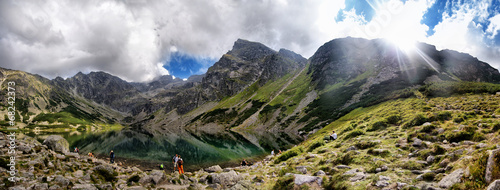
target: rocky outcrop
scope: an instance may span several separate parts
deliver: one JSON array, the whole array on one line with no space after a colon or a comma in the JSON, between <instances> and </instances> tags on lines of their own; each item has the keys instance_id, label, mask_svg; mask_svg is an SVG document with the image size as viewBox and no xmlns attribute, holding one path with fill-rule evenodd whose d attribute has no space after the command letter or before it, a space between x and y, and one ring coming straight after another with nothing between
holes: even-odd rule
<instances>
[{"instance_id":1,"label":"rocky outcrop","mask_svg":"<svg viewBox=\"0 0 500 190\"><path fill-rule=\"evenodd\" d=\"M50 148L52 150L56 152L62 153L64 154L69 152L69 144L67 140L60 136L56 135L50 135L52 136L48 136L43 142L43 144Z\"/></svg>"},{"instance_id":2,"label":"rocky outcrop","mask_svg":"<svg viewBox=\"0 0 500 190\"><path fill-rule=\"evenodd\" d=\"M464 173L464 170L462 169L458 169L454 171L453 172L446 176L438 183L439 187L444 188L449 188L453 185L461 182L461 179Z\"/></svg>"},{"instance_id":3,"label":"rocky outcrop","mask_svg":"<svg viewBox=\"0 0 500 190\"><path fill-rule=\"evenodd\" d=\"M486 169L485 176L486 183L490 183L493 179L492 178L492 173L494 168L496 168L498 163L495 162L495 157L500 157L500 149L495 149L497 150L493 150L489 151L489 155L488 157Z\"/></svg>"},{"instance_id":4,"label":"rocky outcrop","mask_svg":"<svg viewBox=\"0 0 500 190\"><path fill-rule=\"evenodd\" d=\"M487 190L500 190L500 180L496 180L491 183L489 185L487 188Z\"/></svg>"}]
</instances>

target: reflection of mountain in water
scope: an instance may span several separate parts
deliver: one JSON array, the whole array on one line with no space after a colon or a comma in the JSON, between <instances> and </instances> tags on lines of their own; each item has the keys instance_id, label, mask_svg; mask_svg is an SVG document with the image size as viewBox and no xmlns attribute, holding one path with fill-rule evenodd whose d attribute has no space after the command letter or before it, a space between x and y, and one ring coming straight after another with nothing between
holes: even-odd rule
<instances>
[{"instance_id":1,"label":"reflection of mountain in water","mask_svg":"<svg viewBox=\"0 0 500 190\"><path fill-rule=\"evenodd\" d=\"M114 150L118 156L123 157L154 161L170 161L174 154L179 154L191 164L204 165L223 162L241 158L262 155L267 153L274 149L287 148L299 142L297 137L285 133L275 134L254 134L253 137L257 137L257 142L252 142L243 136L250 136L253 134L246 134L242 135L238 133L230 131L226 131L216 134L196 134L185 131L178 134L170 134L164 138L158 137L152 138L146 135L130 130L124 130L120 131L114 131L98 134L92 134L86 135L82 138L71 143L74 146L80 147L83 153L91 151L96 153L107 154L110 150Z\"/></svg>"}]
</instances>

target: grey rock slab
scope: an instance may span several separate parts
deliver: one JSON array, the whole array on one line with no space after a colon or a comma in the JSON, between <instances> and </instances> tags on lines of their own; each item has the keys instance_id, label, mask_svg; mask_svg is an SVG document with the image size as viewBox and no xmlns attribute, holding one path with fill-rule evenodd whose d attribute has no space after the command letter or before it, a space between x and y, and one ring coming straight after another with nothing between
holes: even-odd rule
<instances>
[{"instance_id":1,"label":"grey rock slab","mask_svg":"<svg viewBox=\"0 0 500 190\"><path fill-rule=\"evenodd\" d=\"M453 185L461 182L461 177L463 176L464 172L464 170L462 169L457 169L448 175L443 178L438 184L439 187L444 188L449 188Z\"/></svg>"}]
</instances>

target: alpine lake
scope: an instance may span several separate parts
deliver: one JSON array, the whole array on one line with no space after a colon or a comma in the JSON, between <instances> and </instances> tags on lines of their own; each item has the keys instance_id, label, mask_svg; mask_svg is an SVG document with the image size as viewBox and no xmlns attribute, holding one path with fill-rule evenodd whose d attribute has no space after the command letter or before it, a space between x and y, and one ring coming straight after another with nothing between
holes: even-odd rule
<instances>
[{"instance_id":1,"label":"alpine lake","mask_svg":"<svg viewBox=\"0 0 500 190\"><path fill-rule=\"evenodd\" d=\"M257 133L252 131L238 132L234 132L230 130L221 131L215 134L195 134L186 130L181 131L160 136L153 136L140 133L130 129L119 127L105 127L98 130L85 130L83 131L64 129L57 130L41 127L20 130L20 133L33 137L41 142L50 135L59 135L65 138L69 143L69 149L72 153L77 146L81 155L87 155L90 151L99 158L105 159L109 159L109 153L112 149L116 154L115 162L130 166L135 166L145 170L158 169L160 164L164 164L165 170L173 170L172 158L175 154L179 154L183 158L185 171L194 171L214 165L219 165L222 167L231 167L238 166L242 159L247 159L251 164L262 159L273 151L284 150L290 148L301 141L298 136L281 132L277 133L267 132L261 132Z\"/></svg>"}]
</instances>

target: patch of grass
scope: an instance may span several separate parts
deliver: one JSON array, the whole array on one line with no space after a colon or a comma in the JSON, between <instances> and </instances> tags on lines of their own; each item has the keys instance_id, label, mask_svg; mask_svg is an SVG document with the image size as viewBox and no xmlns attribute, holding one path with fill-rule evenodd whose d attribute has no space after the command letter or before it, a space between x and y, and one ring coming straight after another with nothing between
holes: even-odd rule
<instances>
[{"instance_id":1,"label":"patch of grass","mask_svg":"<svg viewBox=\"0 0 500 190\"><path fill-rule=\"evenodd\" d=\"M352 138L362 135L366 134L361 130L357 129L355 130L354 130L349 133L345 135L344 139L348 139Z\"/></svg>"},{"instance_id":2,"label":"patch of grass","mask_svg":"<svg viewBox=\"0 0 500 190\"><path fill-rule=\"evenodd\" d=\"M426 121L427 123L427 117L426 117L422 114L417 114L414 116L408 121L403 125L403 128L409 128L414 126L418 126L424 124Z\"/></svg>"},{"instance_id":3,"label":"patch of grass","mask_svg":"<svg viewBox=\"0 0 500 190\"><path fill-rule=\"evenodd\" d=\"M302 147L295 147L281 154L274 162L276 164L277 164L284 161L288 160L288 159L298 155L302 153L303 152Z\"/></svg>"},{"instance_id":4,"label":"patch of grass","mask_svg":"<svg viewBox=\"0 0 500 190\"><path fill-rule=\"evenodd\" d=\"M379 143L377 143L373 141L359 141L357 142L356 142L355 146L359 149L365 149L374 147Z\"/></svg>"},{"instance_id":5,"label":"patch of grass","mask_svg":"<svg viewBox=\"0 0 500 190\"><path fill-rule=\"evenodd\" d=\"M384 129L388 126L388 122L385 120L379 120L381 121L377 121L372 124L370 128L367 129L367 131L375 131L379 130Z\"/></svg>"},{"instance_id":6,"label":"patch of grass","mask_svg":"<svg viewBox=\"0 0 500 190\"><path fill-rule=\"evenodd\" d=\"M294 185L294 179L295 179L293 175L289 175L291 176L286 176L278 178L275 185L274 184L273 189L280 190L288 190L293 189Z\"/></svg>"},{"instance_id":7,"label":"patch of grass","mask_svg":"<svg viewBox=\"0 0 500 190\"><path fill-rule=\"evenodd\" d=\"M314 142L314 143L310 145L307 152L311 152L317 148L323 146L325 144L323 140L318 140Z\"/></svg>"},{"instance_id":8,"label":"patch of grass","mask_svg":"<svg viewBox=\"0 0 500 190\"><path fill-rule=\"evenodd\" d=\"M350 186L350 184L346 182L347 180L347 176L343 176L342 174L337 174L333 176L332 176L330 180L327 183L324 179L325 182L323 186L324 189L329 190L348 190Z\"/></svg>"},{"instance_id":9,"label":"patch of grass","mask_svg":"<svg viewBox=\"0 0 500 190\"><path fill-rule=\"evenodd\" d=\"M424 165L422 164L416 163L418 162L413 161L409 160L411 161L402 162L399 166L404 169L411 170L419 170L423 169Z\"/></svg>"}]
</instances>

